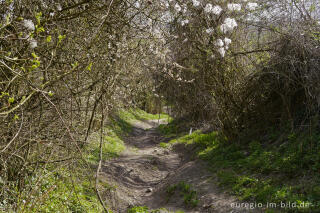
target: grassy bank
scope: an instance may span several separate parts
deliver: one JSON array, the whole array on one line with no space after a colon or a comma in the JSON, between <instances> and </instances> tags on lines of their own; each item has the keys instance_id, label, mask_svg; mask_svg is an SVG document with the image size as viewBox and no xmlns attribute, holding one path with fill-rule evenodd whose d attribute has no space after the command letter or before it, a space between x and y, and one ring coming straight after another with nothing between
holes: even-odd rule
<instances>
[{"instance_id":1,"label":"grassy bank","mask_svg":"<svg viewBox=\"0 0 320 213\"><path fill-rule=\"evenodd\" d=\"M217 132L212 132L208 134L202 134L199 130L190 135L186 133L179 137L171 140L167 143L162 143L159 145L165 148L170 148L179 143L183 144L194 152L196 156L208 162L212 171L216 174L220 185L228 190L231 194L236 195L241 202L253 202L265 204L274 203L281 205L281 202L287 204L290 202L293 208L278 208L280 209L265 208L265 212L277 212L280 210L283 212L320 212L320 153L319 134L311 135L290 133L285 137L279 133L270 134L269 143L258 141L253 141L247 144L239 144L229 141ZM169 135L178 128L171 125L160 127L159 131L167 133Z\"/></svg>"},{"instance_id":2,"label":"grassy bank","mask_svg":"<svg viewBox=\"0 0 320 213\"><path fill-rule=\"evenodd\" d=\"M120 119L121 119L127 122L133 122L137 120L153 120L162 119L166 119L170 120L171 119L169 115L163 113L159 114L151 114L144 111L140 109L131 109L133 108L126 110L120 110L118 114Z\"/></svg>"}]
</instances>

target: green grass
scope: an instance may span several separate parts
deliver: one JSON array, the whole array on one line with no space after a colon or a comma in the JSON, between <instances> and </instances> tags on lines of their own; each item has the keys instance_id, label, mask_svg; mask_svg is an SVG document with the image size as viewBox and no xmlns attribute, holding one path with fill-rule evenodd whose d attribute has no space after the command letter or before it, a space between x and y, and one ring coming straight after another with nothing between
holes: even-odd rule
<instances>
[{"instance_id":1,"label":"green grass","mask_svg":"<svg viewBox=\"0 0 320 213\"><path fill-rule=\"evenodd\" d=\"M183 198L185 205L189 207L195 207L197 206L199 201L197 197L197 192L194 190L193 190L191 185L186 183L183 181L179 182L179 183L169 186L166 191L167 195L167 202L169 201L174 194L178 192Z\"/></svg>"},{"instance_id":2,"label":"green grass","mask_svg":"<svg viewBox=\"0 0 320 213\"><path fill-rule=\"evenodd\" d=\"M126 212L131 213L147 213L149 212L148 207L144 206L136 206L131 208Z\"/></svg>"},{"instance_id":3,"label":"green grass","mask_svg":"<svg viewBox=\"0 0 320 213\"><path fill-rule=\"evenodd\" d=\"M119 136L111 129L106 128L105 132L106 132L103 138L104 139L102 149L102 159L105 160L119 156L119 155L125 148L124 142L123 141L120 136ZM86 158L89 163L95 164L99 162L100 144L100 134L98 133L94 133L91 137L92 137L92 139L87 147L86 153Z\"/></svg>"},{"instance_id":4,"label":"green grass","mask_svg":"<svg viewBox=\"0 0 320 213\"><path fill-rule=\"evenodd\" d=\"M170 213L168 212L175 213L183 213L185 212L180 210L173 212L166 210L168 209L162 208L154 210L149 210L149 208L145 206L136 206L131 208L126 212L129 213L156 213L165 212Z\"/></svg>"},{"instance_id":5,"label":"green grass","mask_svg":"<svg viewBox=\"0 0 320 213\"><path fill-rule=\"evenodd\" d=\"M262 143L258 141L252 141L251 143L242 145L236 143L232 143L222 136L217 132L206 134L197 131L189 135L184 135L169 141L168 143L161 143L160 146L167 148L173 146L178 143L183 144L187 147L191 146L198 157L209 162L210 168L217 176L220 185L227 188L231 193L237 196L240 200L247 201L252 201L264 203L271 202L279 203L282 202L295 202L299 204L303 202L308 202L314 205L306 209L299 208L293 209L286 209L287 212L313 212L320 211L320 135L307 135L289 134L285 141L276 146L271 144Z\"/></svg>"},{"instance_id":6,"label":"green grass","mask_svg":"<svg viewBox=\"0 0 320 213\"><path fill-rule=\"evenodd\" d=\"M124 120L130 123L131 122L133 122L137 120L143 120L141 121L148 120L154 120L159 119L159 114L151 114L144 111L140 109L129 109L127 110L120 110L118 114L119 114L120 119ZM172 119L168 116L170 115L165 114L161 113L163 114L160 114L160 119Z\"/></svg>"},{"instance_id":7,"label":"green grass","mask_svg":"<svg viewBox=\"0 0 320 213\"><path fill-rule=\"evenodd\" d=\"M38 187L37 190L21 194L19 201L16 205L20 208L18 212L44 212L51 213L61 212L94 213L103 211L101 206L96 196L92 182L94 180L87 177L76 177L68 171L62 168L53 172L47 171L42 171L48 175L44 178L38 177L33 177L29 180L31 185Z\"/></svg>"},{"instance_id":8,"label":"green grass","mask_svg":"<svg viewBox=\"0 0 320 213\"><path fill-rule=\"evenodd\" d=\"M218 136L219 137L217 133L215 132L214 132L207 134L203 134L198 130L199 131L195 131L191 134L186 134L179 137L173 139L168 142L161 142L159 145L160 147L165 148L171 148L173 145L178 144L185 144L186 146L190 146L189 145L194 147L198 150L202 150L210 146L212 140L217 140Z\"/></svg>"}]
</instances>

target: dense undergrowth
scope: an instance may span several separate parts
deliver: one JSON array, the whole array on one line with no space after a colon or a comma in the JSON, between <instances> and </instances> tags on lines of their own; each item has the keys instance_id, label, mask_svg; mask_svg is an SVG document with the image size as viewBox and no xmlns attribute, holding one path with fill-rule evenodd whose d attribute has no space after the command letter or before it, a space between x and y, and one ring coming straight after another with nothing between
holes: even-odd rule
<instances>
[{"instance_id":1,"label":"dense undergrowth","mask_svg":"<svg viewBox=\"0 0 320 213\"><path fill-rule=\"evenodd\" d=\"M319 143L320 137L319 133L310 135L308 134L290 133L278 130L270 133L260 141L252 141L246 144L231 142L217 132L213 132L206 134L196 131L191 134L184 133L180 133L180 136L171 140L167 143L161 143L160 146L166 148L170 148L178 143L185 144L185 146L194 152L196 156L208 162L210 169L214 172L221 187L228 189L234 195L236 195L241 202L248 203L262 204L266 212L275 212L276 208L272 207L267 208L266 204L275 203L278 207L277 211L294 212L316 212L320 211L320 147ZM177 125L161 125L158 130L169 135L179 128ZM281 205L290 204L292 208L281 208ZM258 208L256 205L251 208Z\"/></svg>"},{"instance_id":2,"label":"dense undergrowth","mask_svg":"<svg viewBox=\"0 0 320 213\"><path fill-rule=\"evenodd\" d=\"M95 168L99 161L99 146L100 134L98 130L90 135L88 144L82 154L84 158L74 164L62 164L57 167L54 165L45 167L41 173L42 177L31 177L25 185L34 185L39 187L30 190L31 192L27 194L21 194L17 206L19 206L19 212L75 212L79 213L96 212L103 212L102 207L96 195L94 184L94 169L88 171L88 167ZM118 156L125 148L123 137L127 136L132 130L131 123L137 120L142 120L157 119L158 115L150 114L138 109L120 110L108 119L107 125L104 128L104 141L102 149L103 151L103 160L107 160ZM110 186L108 183L101 180L100 183L104 189L112 189L117 186ZM161 118L167 118L169 117L162 113ZM1 205L6 205L1 202L0 209L1 213ZM77 168L71 168L72 166Z\"/></svg>"}]
</instances>

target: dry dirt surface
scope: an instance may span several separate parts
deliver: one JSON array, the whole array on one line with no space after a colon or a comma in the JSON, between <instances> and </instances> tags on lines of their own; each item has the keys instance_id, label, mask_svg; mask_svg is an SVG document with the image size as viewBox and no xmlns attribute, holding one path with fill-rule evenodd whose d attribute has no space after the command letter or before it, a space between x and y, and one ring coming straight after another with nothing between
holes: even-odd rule
<instances>
[{"instance_id":1,"label":"dry dirt surface","mask_svg":"<svg viewBox=\"0 0 320 213\"><path fill-rule=\"evenodd\" d=\"M130 207L137 206L146 206L150 209L155 209L164 208L168 210L160 212L173 212L180 210L187 213L218 212L224 213L251 212L249 209L237 209L231 208L231 203L237 202L236 199L225 193L216 185L216 177L208 171L207 165L203 161L192 158L191 153L187 151L181 146L171 150L160 148L159 143L167 140L156 131L157 121L147 121L145 122L136 122L131 135L125 139L126 149L120 157L103 163L102 170L100 176L104 181L109 183L110 189L104 189L104 197L109 207L112 207L113 211L119 213L125 213ZM169 198L166 190L171 186L182 181L191 185L193 190L197 192L198 205L195 207L191 207L185 204L181 193L176 193Z\"/></svg>"}]
</instances>

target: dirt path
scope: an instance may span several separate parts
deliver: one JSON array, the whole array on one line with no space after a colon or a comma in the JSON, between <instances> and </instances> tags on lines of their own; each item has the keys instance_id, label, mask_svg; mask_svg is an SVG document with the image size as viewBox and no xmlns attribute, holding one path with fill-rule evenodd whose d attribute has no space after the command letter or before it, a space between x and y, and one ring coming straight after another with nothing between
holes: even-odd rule
<instances>
[{"instance_id":1,"label":"dirt path","mask_svg":"<svg viewBox=\"0 0 320 213\"><path fill-rule=\"evenodd\" d=\"M125 213L129 207L136 206L147 206L151 209L165 208L171 212L179 210L186 212L231 212L235 213L241 211L230 208L231 202L236 202L235 199L223 193L217 186L215 182L215 177L210 173L206 167L205 163L199 160L192 160L189 153L179 147L173 151L159 147L159 143L165 139L155 130L157 123L154 121L147 122L137 122L134 126L133 133L126 140L126 149L119 158L103 163L101 177L105 179L114 190L110 190L104 193L109 206L113 206L114 212ZM196 208L188 207L183 201L183 196L179 193L175 193L169 200L166 191L168 187L183 181L191 185L193 189L197 191L197 198L200 200Z\"/></svg>"}]
</instances>

